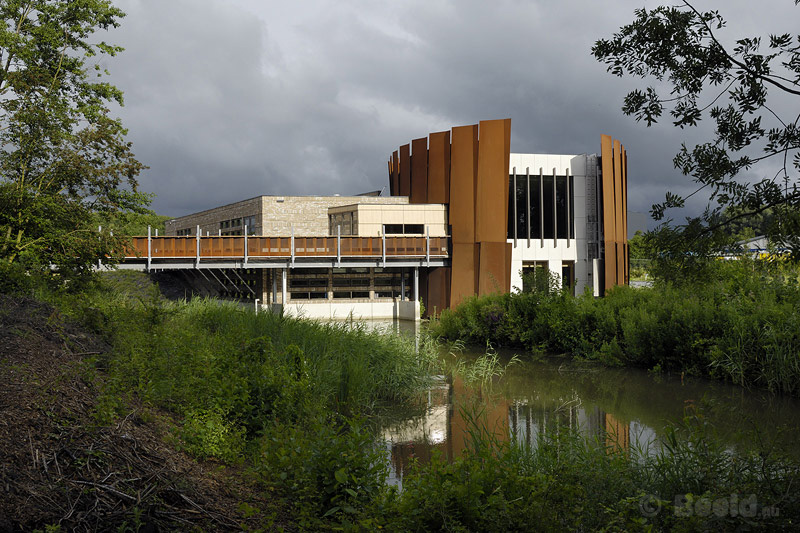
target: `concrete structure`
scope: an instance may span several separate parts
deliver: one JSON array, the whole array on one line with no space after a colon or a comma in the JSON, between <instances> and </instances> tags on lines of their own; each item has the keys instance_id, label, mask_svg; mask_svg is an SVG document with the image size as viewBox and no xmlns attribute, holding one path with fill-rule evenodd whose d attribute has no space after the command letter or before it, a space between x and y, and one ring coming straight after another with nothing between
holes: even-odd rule
<instances>
[{"instance_id":1,"label":"concrete structure","mask_svg":"<svg viewBox=\"0 0 800 533\"><path fill-rule=\"evenodd\" d=\"M444 265L449 258L446 207L442 205L409 205L408 198L369 196L261 196L167 221L165 238L150 238L136 242L141 260L129 259L123 267L180 271L194 293L200 289L218 296L255 300L263 307L282 310L286 314L316 318L398 318L416 320L420 319L419 269ZM190 275L187 269L197 270Z\"/></svg>"},{"instance_id":2,"label":"concrete structure","mask_svg":"<svg viewBox=\"0 0 800 533\"><path fill-rule=\"evenodd\" d=\"M332 207L328 209L329 219L329 233L334 236L337 232L337 228L341 228L341 235L380 236L384 233L388 236L403 235L428 235L434 237L444 237L448 235L447 212L446 206L442 204L422 204L408 205L388 204L356 204L338 207Z\"/></svg>"},{"instance_id":3,"label":"concrete structure","mask_svg":"<svg viewBox=\"0 0 800 533\"><path fill-rule=\"evenodd\" d=\"M328 208L356 204L408 205L408 199L400 197L393 198L369 196L258 196L253 198L214 208L167 221L165 230L167 236L194 235L198 225L202 235L242 235L246 224L250 235L271 236L289 236L293 229L296 236L319 236L328 235Z\"/></svg>"},{"instance_id":4,"label":"concrete structure","mask_svg":"<svg viewBox=\"0 0 800 533\"><path fill-rule=\"evenodd\" d=\"M162 241L159 268L245 269L228 277L225 295L258 300L265 306L279 306L286 313L325 318L370 317L381 318L418 317L420 298L429 312L437 313L472 296L524 288L524 271L544 267L576 293L590 288L598 297L611 287L628 282L627 219L627 154L622 144L602 134L599 155L510 154L510 119L481 122L416 139L394 151L388 163L390 196L261 196L168 221L165 234L197 241ZM152 240L147 240L147 268L153 267Z\"/></svg>"}]
</instances>

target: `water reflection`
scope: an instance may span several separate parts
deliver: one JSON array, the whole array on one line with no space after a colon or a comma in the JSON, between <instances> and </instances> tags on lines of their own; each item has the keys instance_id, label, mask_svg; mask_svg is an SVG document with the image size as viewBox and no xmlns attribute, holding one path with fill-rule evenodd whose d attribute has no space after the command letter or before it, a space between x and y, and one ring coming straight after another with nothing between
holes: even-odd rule
<instances>
[{"instance_id":1,"label":"water reflection","mask_svg":"<svg viewBox=\"0 0 800 533\"><path fill-rule=\"evenodd\" d=\"M740 435L756 428L779 450L800 457L800 446L796 439L800 425L800 401L794 398L774 396L761 391L749 391L735 386L696 379L653 376L635 369L606 369L582 366L557 360L516 365L509 367L505 376L493 384L491 392L468 386L460 379L439 383L428 392L421 405L395 412L393 418L384 425L383 434L392 466L390 482L398 484L412 457L424 463L437 451L447 458L458 457L465 449L470 421L476 410L482 411L483 421L498 439L513 441L535 448L545 433L574 429L588 438L595 438L606 445L643 450L654 449L667 424L681 421L687 405L703 406L703 414L714 426L719 438L733 449L744 449L751 445L749 439Z\"/></svg>"},{"instance_id":2,"label":"water reflection","mask_svg":"<svg viewBox=\"0 0 800 533\"><path fill-rule=\"evenodd\" d=\"M353 319L342 319L340 320L321 320L321 322L327 322L335 324L343 324L363 328L367 331L376 331L381 333L400 334L410 337L418 337L420 330L420 322L410 320L376 319L369 320L361 319L357 320Z\"/></svg>"}]
</instances>

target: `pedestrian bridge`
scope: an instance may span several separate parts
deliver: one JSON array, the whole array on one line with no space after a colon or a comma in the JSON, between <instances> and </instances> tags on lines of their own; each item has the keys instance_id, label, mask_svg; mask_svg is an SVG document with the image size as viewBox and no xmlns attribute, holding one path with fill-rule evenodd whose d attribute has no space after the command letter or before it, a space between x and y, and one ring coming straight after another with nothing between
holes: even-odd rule
<instances>
[{"instance_id":1,"label":"pedestrian bridge","mask_svg":"<svg viewBox=\"0 0 800 533\"><path fill-rule=\"evenodd\" d=\"M422 267L450 266L450 246L448 237L360 237L356 236L312 237L210 236L187 236L134 237L117 268L130 270L227 268L240 269L305 268Z\"/></svg>"}]
</instances>

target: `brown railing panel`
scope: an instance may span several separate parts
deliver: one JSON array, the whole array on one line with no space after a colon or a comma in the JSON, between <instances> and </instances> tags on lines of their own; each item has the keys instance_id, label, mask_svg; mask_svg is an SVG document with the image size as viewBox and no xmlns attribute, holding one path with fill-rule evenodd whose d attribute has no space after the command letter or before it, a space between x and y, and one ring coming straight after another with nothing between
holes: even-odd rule
<instances>
[{"instance_id":1,"label":"brown railing panel","mask_svg":"<svg viewBox=\"0 0 800 533\"><path fill-rule=\"evenodd\" d=\"M133 237L131 246L126 250L126 257L135 257L139 255L146 257L147 255L147 238Z\"/></svg>"},{"instance_id":2,"label":"brown railing panel","mask_svg":"<svg viewBox=\"0 0 800 533\"><path fill-rule=\"evenodd\" d=\"M225 236L223 237L201 237L200 242L200 253L201 257L244 257L244 237L240 236Z\"/></svg>"},{"instance_id":3,"label":"brown railing panel","mask_svg":"<svg viewBox=\"0 0 800 533\"><path fill-rule=\"evenodd\" d=\"M387 237L385 241L387 257L424 256L429 253L431 257L449 256L449 241L447 237L430 237L428 251L426 237ZM151 258L194 258L197 254L197 237L187 236L173 237L151 237ZM209 236L200 238L200 258L244 258L245 240L244 236ZM292 257L292 241L290 237L247 237L247 257ZM360 237L348 236L341 238L341 257L381 257L384 253L384 239L380 237ZM294 256L299 257L337 257L337 237L295 237L294 242ZM126 254L127 258L142 257L146 258L148 254L148 239L144 237L134 237Z\"/></svg>"}]
</instances>

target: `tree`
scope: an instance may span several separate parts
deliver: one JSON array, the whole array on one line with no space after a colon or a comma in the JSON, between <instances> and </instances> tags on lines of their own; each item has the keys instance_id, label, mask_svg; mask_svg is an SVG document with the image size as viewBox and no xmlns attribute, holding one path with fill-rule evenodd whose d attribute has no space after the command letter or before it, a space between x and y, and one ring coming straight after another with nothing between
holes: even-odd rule
<instances>
[{"instance_id":1,"label":"tree","mask_svg":"<svg viewBox=\"0 0 800 533\"><path fill-rule=\"evenodd\" d=\"M49 272L53 264L61 276L86 274L98 259L114 255L113 250L121 251L123 242L107 233L99 234L92 221L119 212L142 212L150 197L138 191L136 177L144 167L134 156L120 120L110 117L109 104L123 102L121 91L101 78L108 74L100 65L100 58L117 54L122 49L97 39L96 32L116 27L124 14L107 0L4 0L0 5L0 115L0 264L24 263L25 267Z\"/></svg>"},{"instance_id":2,"label":"tree","mask_svg":"<svg viewBox=\"0 0 800 533\"><path fill-rule=\"evenodd\" d=\"M725 228L739 220L769 212L771 216L765 230L772 243L791 249L795 258L800 257L800 192L798 188L800 159L800 36L778 35L742 37L728 48L719 40L726 23L717 11L701 12L686 0L680 5L635 10L635 21L624 26L610 39L599 39L591 49L596 59L608 65L608 71L618 76L628 75L656 81L656 85L630 92L624 99L623 112L651 126L668 110L674 125L680 128L695 127L704 118L710 118L715 124L713 139L690 148L684 143L674 159L675 167L688 176L710 195L709 205L701 216L688 218L686 224L674 227L664 217L669 208L684 207L685 198L668 192L664 202L653 206L651 213L654 219L664 221L646 240L660 251L662 260L673 260L684 270L696 268L699 262L729 244L731 232ZM778 172L749 183L741 177L748 171L759 172L777 161ZM767 41L767 52L761 52L762 40ZM775 106L774 100L786 100Z\"/></svg>"}]
</instances>

